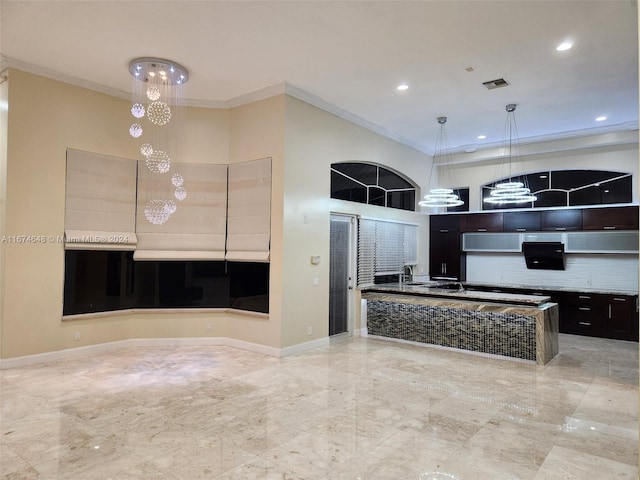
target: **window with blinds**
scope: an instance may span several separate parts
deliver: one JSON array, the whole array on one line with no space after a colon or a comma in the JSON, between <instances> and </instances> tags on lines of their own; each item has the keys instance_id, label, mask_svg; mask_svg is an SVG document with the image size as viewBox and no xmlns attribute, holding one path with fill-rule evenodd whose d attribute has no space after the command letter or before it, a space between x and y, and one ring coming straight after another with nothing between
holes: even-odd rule
<instances>
[{"instance_id":1,"label":"window with blinds","mask_svg":"<svg viewBox=\"0 0 640 480\"><path fill-rule=\"evenodd\" d=\"M374 219L360 218L358 225L358 286L366 286L376 284L376 277L402 274L404 265L417 264L417 225L413 224Z\"/></svg>"}]
</instances>

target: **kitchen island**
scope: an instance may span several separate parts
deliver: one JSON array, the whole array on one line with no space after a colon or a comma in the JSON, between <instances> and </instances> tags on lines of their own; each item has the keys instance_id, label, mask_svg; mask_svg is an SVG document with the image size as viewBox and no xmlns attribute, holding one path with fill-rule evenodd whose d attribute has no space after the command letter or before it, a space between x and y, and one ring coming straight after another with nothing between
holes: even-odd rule
<instances>
[{"instance_id":1,"label":"kitchen island","mask_svg":"<svg viewBox=\"0 0 640 480\"><path fill-rule=\"evenodd\" d=\"M362 288L362 299L366 301L367 335L396 339L532 361L543 366L558 354L558 305L543 296L474 291L468 291L454 284L441 285L435 282L426 282L419 284L386 284Z\"/></svg>"}]
</instances>

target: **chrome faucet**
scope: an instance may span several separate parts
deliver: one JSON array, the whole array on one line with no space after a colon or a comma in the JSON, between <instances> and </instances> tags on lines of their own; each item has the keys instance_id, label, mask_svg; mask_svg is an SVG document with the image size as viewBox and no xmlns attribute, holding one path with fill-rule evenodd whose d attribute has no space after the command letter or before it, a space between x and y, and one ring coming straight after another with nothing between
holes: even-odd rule
<instances>
[{"instance_id":1,"label":"chrome faucet","mask_svg":"<svg viewBox=\"0 0 640 480\"><path fill-rule=\"evenodd\" d=\"M411 265L405 265L402 272L401 272L399 276L400 284L402 285L413 280L413 266Z\"/></svg>"}]
</instances>

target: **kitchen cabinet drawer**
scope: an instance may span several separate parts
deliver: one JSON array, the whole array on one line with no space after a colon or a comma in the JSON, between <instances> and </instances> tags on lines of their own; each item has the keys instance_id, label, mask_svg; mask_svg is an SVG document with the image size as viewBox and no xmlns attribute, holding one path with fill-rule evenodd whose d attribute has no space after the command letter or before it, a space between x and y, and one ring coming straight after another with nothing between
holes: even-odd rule
<instances>
[{"instance_id":1,"label":"kitchen cabinet drawer","mask_svg":"<svg viewBox=\"0 0 640 480\"><path fill-rule=\"evenodd\" d=\"M582 293L564 293L560 305L560 332L566 333L634 341L638 341L638 328L637 297L629 295Z\"/></svg>"},{"instance_id":2,"label":"kitchen cabinet drawer","mask_svg":"<svg viewBox=\"0 0 640 480\"><path fill-rule=\"evenodd\" d=\"M536 212L526 211L521 212L505 212L503 215L503 230L506 232L511 232L536 231L540 231L541 227L541 212L537 211Z\"/></svg>"},{"instance_id":3,"label":"kitchen cabinet drawer","mask_svg":"<svg viewBox=\"0 0 640 480\"><path fill-rule=\"evenodd\" d=\"M460 215L430 215L430 229L445 232L449 231L453 231L460 232Z\"/></svg>"},{"instance_id":4,"label":"kitchen cabinet drawer","mask_svg":"<svg viewBox=\"0 0 640 480\"><path fill-rule=\"evenodd\" d=\"M639 225L638 216L638 206L626 206L623 207L584 208L583 212L583 230L637 230Z\"/></svg>"},{"instance_id":5,"label":"kitchen cabinet drawer","mask_svg":"<svg viewBox=\"0 0 640 480\"><path fill-rule=\"evenodd\" d=\"M462 232L503 232L503 215L502 211L497 213L483 213L462 215L460 221L460 228Z\"/></svg>"},{"instance_id":6,"label":"kitchen cabinet drawer","mask_svg":"<svg viewBox=\"0 0 640 480\"><path fill-rule=\"evenodd\" d=\"M582 222L582 210L578 209L568 209L564 210L547 210L541 212L541 230L545 231L548 230L556 231L581 230L583 225Z\"/></svg>"}]
</instances>

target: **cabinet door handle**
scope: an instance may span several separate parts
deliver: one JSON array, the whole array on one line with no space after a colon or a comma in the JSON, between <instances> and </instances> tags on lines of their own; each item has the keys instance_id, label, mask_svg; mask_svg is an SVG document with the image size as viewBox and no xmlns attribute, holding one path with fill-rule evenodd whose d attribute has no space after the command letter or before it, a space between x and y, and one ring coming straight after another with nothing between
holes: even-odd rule
<instances>
[{"instance_id":1,"label":"cabinet door handle","mask_svg":"<svg viewBox=\"0 0 640 480\"><path fill-rule=\"evenodd\" d=\"M478 228L477 231L480 232L485 232L488 230L485 228Z\"/></svg>"},{"instance_id":2,"label":"cabinet door handle","mask_svg":"<svg viewBox=\"0 0 640 480\"><path fill-rule=\"evenodd\" d=\"M592 297L584 295L579 295L578 298L581 299L589 299Z\"/></svg>"},{"instance_id":3,"label":"cabinet door handle","mask_svg":"<svg viewBox=\"0 0 640 480\"><path fill-rule=\"evenodd\" d=\"M611 304L609 304L608 307L608 318L610 319L612 318L611 314L612 310Z\"/></svg>"},{"instance_id":4,"label":"cabinet door handle","mask_svg":"<svg viewBox=\"0 0 640 480\"><path fill-rule=\"evenodd\" d=\"M442 233L447 233L450 231L447 229L440 229L439 232Z\"/></svg>"},{"instance_id":5,"label":"cabinet door handle","mask_svg":"<svg viewBox=\"0 0 640 480\"><path fill-rule=\"evenodd\" d=\"M566 231L566 227L556 227L555 230L558 231Z\"/></svg>"},{"instance_id":6,"label":"cabinet door handle","mask_svg":"<svg viewBox=\"0 0 640 480\"><path fill-rule=\"evenodd\" d=\"M614 301L625 302L628 300L624 298L614 297L613 299Z\"/></svg>"},{"instance_id":7,"label":"cabinet door handle","mask_svg":"<svg viewBox=\"0 0 640 480\"><path fill-rule=\"evenodd\" d=\"M516 231L521 232L527 231L526 230L526 228L516 228Z\"/></svg>"},{"instance_id":8,"label":"cabinet door handle","mask_svg":"<svg viewBox=\"0 0 640 480\"><path fill-rule=\"evenodd\" d=\"M608 230L614 230L617 228L614 226L604 226L603 229Z\"/></svg>"},{"instance_id":9,"label":"cabinet door handle","mask_svg":"<svg viewBox=\"0 0 640 480\"><path fill-rule=\"evenodd\" d=\"M591 326L591 322L579 322L579 325L587 326Z\"/></svg>"},{"instance_id":10,"label":"cabinet door handle","mask_svg":"<svg viewBox=\"0 0 640 480\"><path fill-rule=\"evenodd\" d=\"M591 311L591 308L589 307L579 307L579 310L584 311Z\"/></svg>"}]
</instances>

